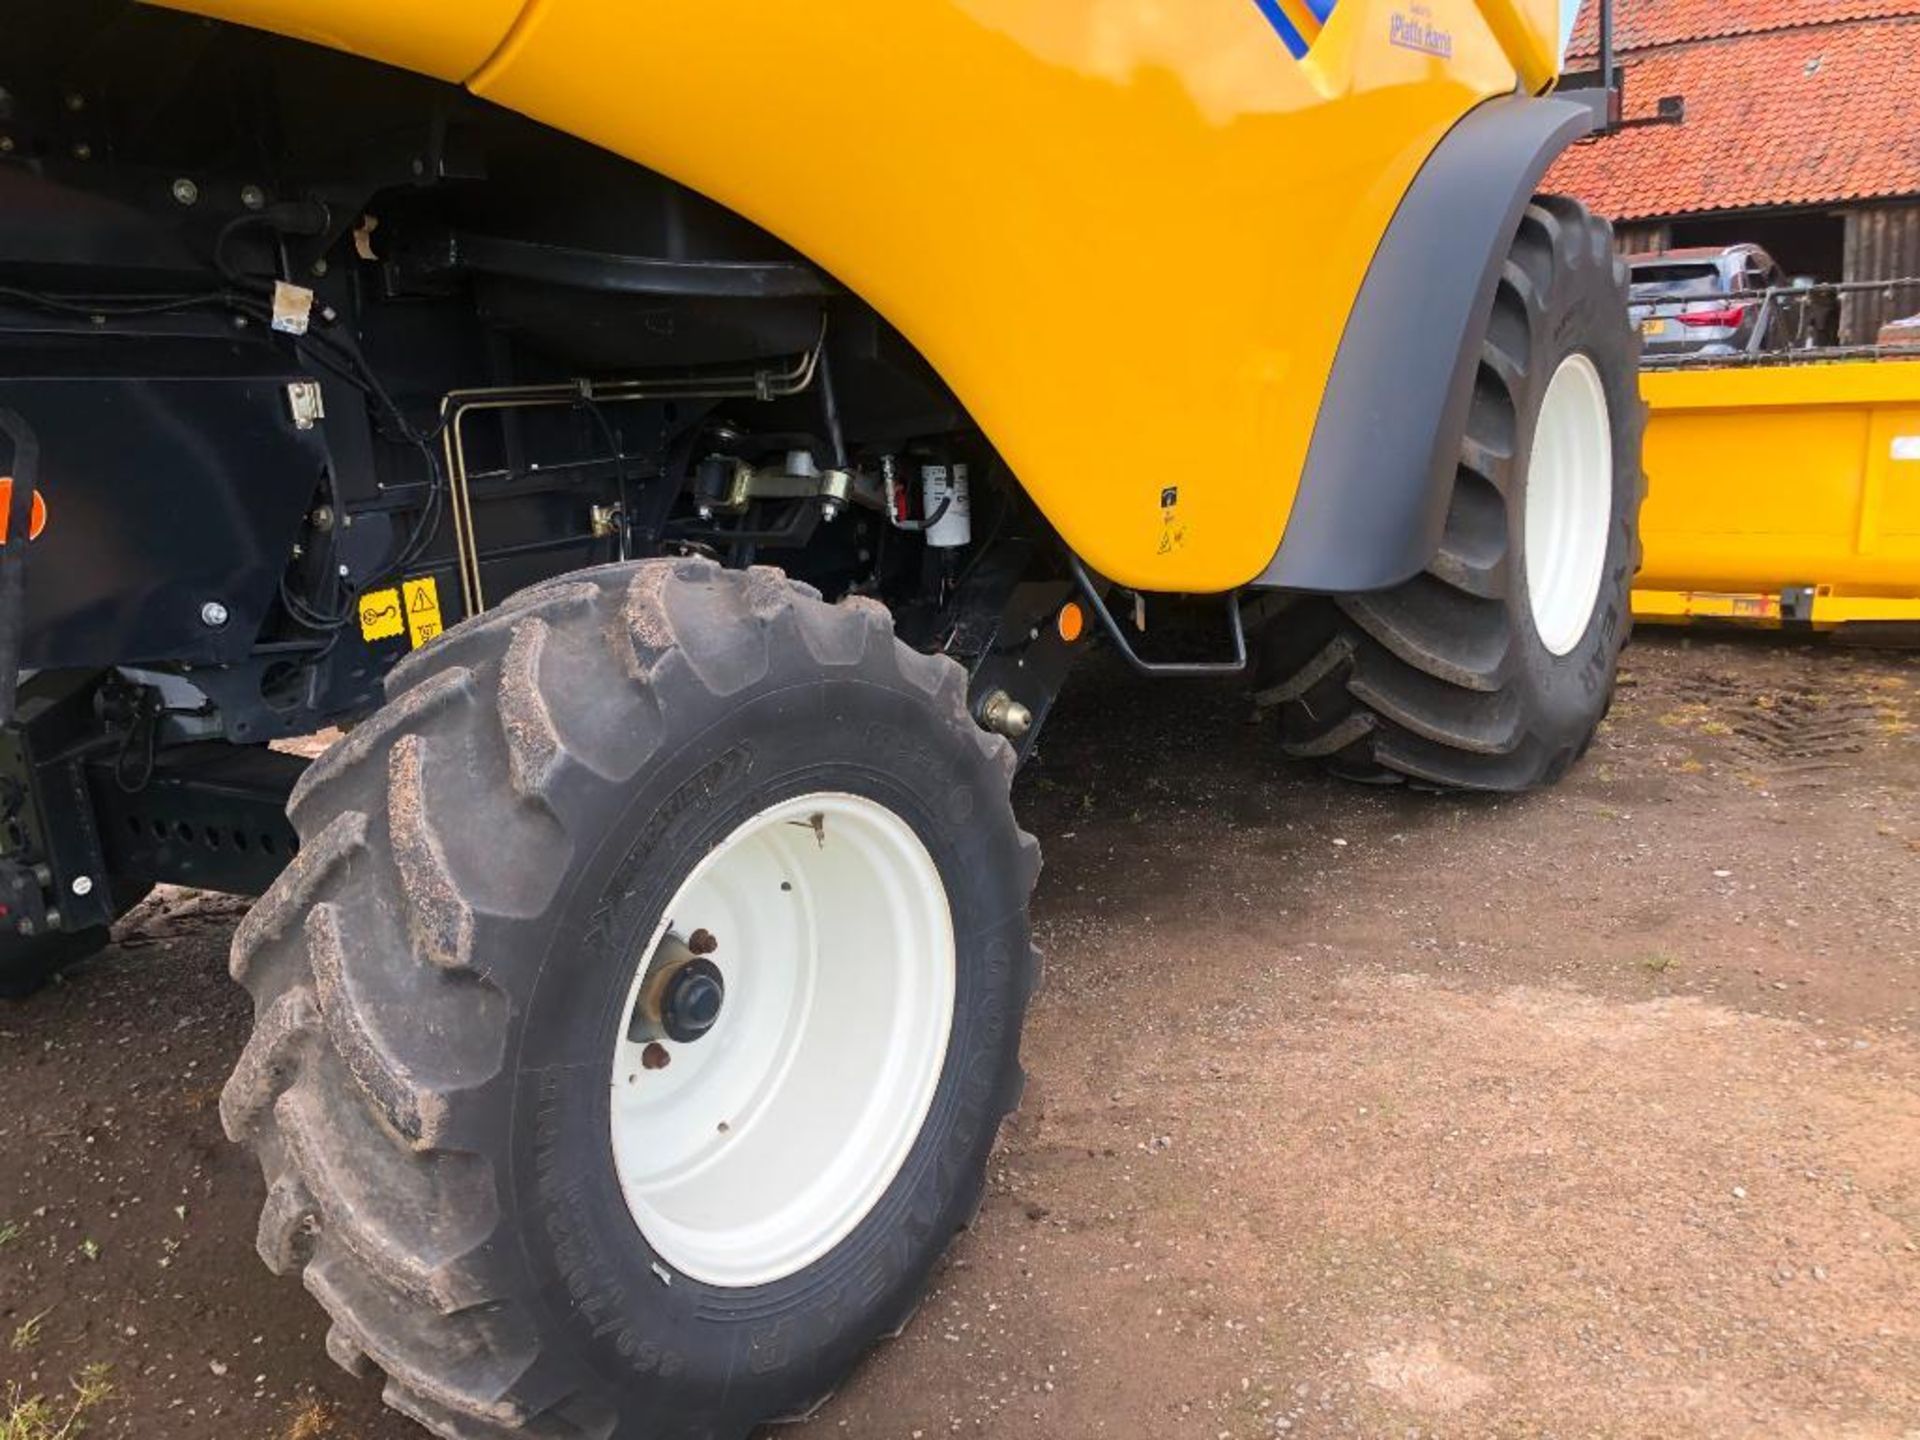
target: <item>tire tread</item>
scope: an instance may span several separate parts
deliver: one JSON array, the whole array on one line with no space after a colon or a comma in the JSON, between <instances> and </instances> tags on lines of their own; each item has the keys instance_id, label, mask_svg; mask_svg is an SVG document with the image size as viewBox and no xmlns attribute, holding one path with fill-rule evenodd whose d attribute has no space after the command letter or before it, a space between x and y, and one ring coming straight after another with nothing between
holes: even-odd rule
<instances>
[{"instance_id":1,"label":"tire tread","mask_svg":"<svg viewBox=\"0 0 1920 1440\"><path fill-rule=\"evenodd\" d=\"M1552 783L1587 749L1594 731L1552 740L1536 730L1514 680L1516 639L1507 609L1517 577L1507 507L1517 463L1517 407L1557 285L1568 275L1598 265L1620 298L1621 324L1625 328L1626 270L1613 254L1610 228L1575 200L1543 195L1526 208L1497 283L1443 534L1428 568L1393 590L1337 597L1306 597L1281 608L1262 633L1255 705L1278 712L1282 746L1293 755L1321 760L1346 777L1375 783L1411 781L1443 789L1513 792ZM1624 617L1614 637L1616 655L1630 625ZM1628 574L1639 569L1637 529ZM1635 506L1646 493L1642 473ZM1644 403L1634 420L1644 426Z\"/></svg>"},{"instance_id":2,"label":"tire tread","mask_svg":"<svg viewBox=\"0 0 1920 1440\"><path fill-rule=\"evenodd\" d=\"M540 914L572 855L565 824L569 787L632 775L657 746L662 712L698 688L721 701L766 674L774 643L795 643L823 668L866 665L884 644L900 674L1011 775L1012 749L972 723L962 668L897 644L884 606L858 599L831 605L769 567L730 572L704 559L677 559L604 567L531 588L413 654L389 676L389 703L308 769L289 807L306 847L237 931L230 966L256 1000L256 1028L221 1097L224 1128L258 1155L268 1186L257 1245L270 1269L298 1273L329 1316L328 1353L348 1371L384 1373L387 1404L449 1440L609 1440L616 1422L604 1398L557 1387L531 1316L512 1295L499 1173L474 1142L469 1112L503 1076L508 1008L500 977L482 969L489 927ZM1021 878L1029 889L1039 870L1038 843L1019 832ZM1003 1120L1020 1087L1003 1076ZM497 841L498 860L473 840L474 831Z\"/></svg>"}]
</instances>

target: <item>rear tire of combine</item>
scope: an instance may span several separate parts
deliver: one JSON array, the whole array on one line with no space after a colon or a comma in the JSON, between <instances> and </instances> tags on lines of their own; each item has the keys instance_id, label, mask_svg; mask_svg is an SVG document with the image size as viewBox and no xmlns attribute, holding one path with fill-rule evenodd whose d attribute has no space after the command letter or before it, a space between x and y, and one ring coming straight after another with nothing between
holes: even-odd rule
<instances>
[{"instance_id":1,"label":"rear tire of combine","mask_svg":"<svg viewBox=\"0 0 1920 1440\"><path fill-rule=\"evenodd\" d=\"M1440 549L1424 571L1399 587L1379 593L1295 600L1275 615L1262 633L1257 700L1278 712L1284 747L1356 780L1507 792L1553 783L1585 752L1611 702L1619 653L1630 630L1629 583L1640 562L1637 529L1644 482L1640 459L1644 412L1637 385L1638 340L1628 321L1625 266L1613 254L1610 227L1573 200L1545 196L1528 206L1499 278Z\"/></svg>"},{"instance_id":2,"label":"rear tire of combine","mask_svg":"<svg viewBox=\"0 0 1920 1440\"><path fill-rule=\"evenodd\" d=\"M221 1099L225 1128L259 1155L268 1186L258 1248L273 1270L298 1273L332 1319L327 1348L350 1371L384 1373L386 1401L442 1437L620 1440L733 1437L816 1406L871 1344L905 1325L941 1252L978 1207L990 1145L1022 1089L1017 1044L1034 972L1025 910L1039 855L1010 809L1011 749L971 720L960 667L896 643L884 608L863 599L831 605L772 571L681 560L606 567L543 585L446 634L392 672L387 706L313 765L289 805L303 848L235 935L232 969L256 999L256 1030Z\"/></svg>"}]
</instances>

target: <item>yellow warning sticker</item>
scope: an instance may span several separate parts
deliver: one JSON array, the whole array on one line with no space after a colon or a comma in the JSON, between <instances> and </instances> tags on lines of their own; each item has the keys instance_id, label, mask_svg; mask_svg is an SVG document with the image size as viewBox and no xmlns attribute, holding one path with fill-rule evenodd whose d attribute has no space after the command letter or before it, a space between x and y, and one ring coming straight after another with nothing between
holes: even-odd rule
<instances>
[{"instance_id":1,"label":"yellow warning sticker","mask_svg":"<svg viewBox=\"0 0 1920 1440\"><path fill-rule=\"evenodd\" d=\"M1188 533L1187 524L1179 518L1178 506L1179 494L1177 486L1169 486L1162 489L1160 496L1162 527L1157 550L1158 555L1168 555L1185 546Z\"/></svg>"},{"instance_id":2,"label":"yellow warning sticker","mask_svg":"<svg viewBox=\"0 0 1920 1440\"><path fill-rule=\"evenodd\" d=\"M400 636L406 629L400 593L397 589L389 588L364 594L359 599L359 617L364 641L370 642Z\"/></svg>"},{"instance_id":3,"label":"yellow warning sticker","mask_svg":"<svg viewBox=\"0 0 1920 1440\"><path fill-rule=\"evenodd\" d=\"M444 630L435 579L429 576L405 581L402 586L406 610L406 623L412 648L417 648L438 636Z\"/></svg>"}]
</instances>

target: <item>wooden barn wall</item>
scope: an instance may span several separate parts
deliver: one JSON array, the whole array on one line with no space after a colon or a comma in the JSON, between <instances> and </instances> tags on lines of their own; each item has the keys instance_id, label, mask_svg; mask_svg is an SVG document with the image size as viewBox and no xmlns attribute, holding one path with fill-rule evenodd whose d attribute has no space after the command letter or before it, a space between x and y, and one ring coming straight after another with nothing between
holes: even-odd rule
<instances>
[{"instance_id":1,"label":"wooden barn wall","mask_svg":"<svg viewBox=\"0 0 1920 1440\"><path fill-rule=\"evenodd\" d=\"M1670 247L1670 230L1667 222L1657 220L1615 221L1614 226L1615 252L1623 254L1635 254L1664 251Z\"/></svg>"},{"instance_id":2,"label":"wooden barn wall","mask_svg":"<svg viewBox=\"0 0 1920 1440\"><path fill-rule=\"evenodd\" d=\"M1845 280L1850 282L1889 281L1920 276L1920 204L1861 207L1845 213ZM1842 297L1840 341L1847 345L1872 344L1881 327L1890 320L1920 313L1920 283L1852 293Z\"/></svg>"}]
</instances>

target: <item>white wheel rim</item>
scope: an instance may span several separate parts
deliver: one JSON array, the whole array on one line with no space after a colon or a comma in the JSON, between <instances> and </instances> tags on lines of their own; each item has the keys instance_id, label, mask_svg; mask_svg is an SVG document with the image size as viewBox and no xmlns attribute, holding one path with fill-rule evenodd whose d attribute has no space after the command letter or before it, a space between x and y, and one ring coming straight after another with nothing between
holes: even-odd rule
<instances>
[{"instance_id":1,"label":"white wheel rim","mask_svg":"<svg viewBox=\"0 0 1920 1440\"><path fill-rule=\"evenodd\" d=\"M1585 354L1571 354L1562 361L1550 382L1540 408L1527 470L1524 506L1525 572L1534 627L1544 647L1557 656L1574 650L1586 632L1599 596L1611 523L1613 466L1609 408L1599 370Z\"/></svg>"},{"instance_id":2,"label":"white wheel rim","mask_svg":"<svg viewBox=\"0 0 1920 1440\"><path fill-rule=\"evenodd\" d=\"M824 1256L856 1229L896 1178L923 1126L945 1061L954 1005L955 949L950 909L938 868L913 828L880 803L848 793L818 793L779 803L740 826L703 859L678 891L636 967L612 1073L611 1134L615 1166L632 1218L662 1262L698 1280L727 1288L762 1285L793 1275ZM644 1042L628 1039L623 1025L638 1001L649 959L669 931L683 937L706 929L727 991L714 1028L693 1042L656 1041L669 1063L647 1069Z\"/></svg>"}]
</instances>

